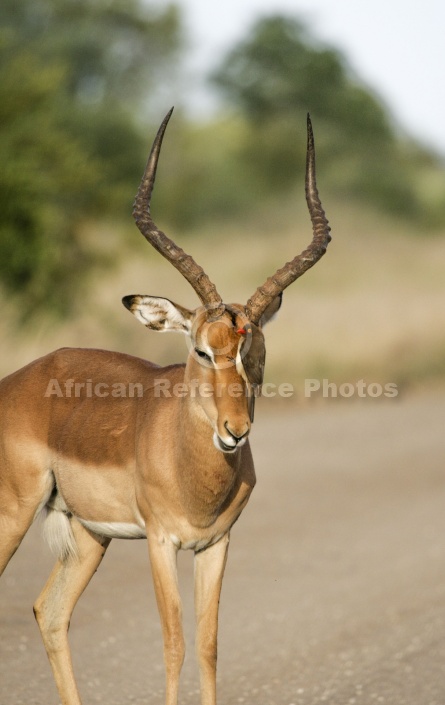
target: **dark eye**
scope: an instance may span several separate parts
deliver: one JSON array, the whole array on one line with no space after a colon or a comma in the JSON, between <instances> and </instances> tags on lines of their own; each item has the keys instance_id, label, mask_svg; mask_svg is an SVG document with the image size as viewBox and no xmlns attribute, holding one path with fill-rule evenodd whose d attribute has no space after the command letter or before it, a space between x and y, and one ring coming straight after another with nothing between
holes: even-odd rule
<instances>
[{"instance_id":1,"label":"dark eye","mask_svg":"<svg viewBox=\"0 0 445 705\"><path fill-rule=\"evenodd\" d=\"M195 348L195 351L198 356L202 359L207 360L205 361L210 362L212 361L209 355L205 352L197 348Z\"/></svg>"}]
</instances>

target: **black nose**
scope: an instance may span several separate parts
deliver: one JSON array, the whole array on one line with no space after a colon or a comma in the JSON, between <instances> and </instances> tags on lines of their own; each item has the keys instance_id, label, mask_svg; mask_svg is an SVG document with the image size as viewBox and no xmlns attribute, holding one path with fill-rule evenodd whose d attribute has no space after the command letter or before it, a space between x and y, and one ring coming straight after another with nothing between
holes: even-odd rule
<instances>
[{"instance_id":1,"label":"black nose","mask_svg":"<svg viewBox=\"0 0 445 705\"><path fill-rule=\"evenodd\" d=\"M230 429L227 420L224 424L224 426L226 430L229 434L235 441L237 443L238 443L248 434L249 430L248 427L245 432L240 435L239 435L235 433Z\"/></svg>"}]
</instances>

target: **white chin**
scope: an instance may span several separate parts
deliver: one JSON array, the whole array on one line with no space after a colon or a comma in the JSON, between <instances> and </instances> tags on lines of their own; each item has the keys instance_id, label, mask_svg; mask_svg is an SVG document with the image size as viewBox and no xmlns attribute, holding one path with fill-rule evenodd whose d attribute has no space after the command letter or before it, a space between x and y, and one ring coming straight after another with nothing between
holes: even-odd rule
<instances>
[{"instance_id":1,"label":"white chin","mask_svg":"<svg viewBox=\"0 0 445 705\"><path fill-rule=\"evenodd\" d=\"M216 432L213 435L213 441L216 448L220 451L226 453L234 453L243 442L243 441L236 445L228 445L220 438Z\"/></svg>"}]
</instances>

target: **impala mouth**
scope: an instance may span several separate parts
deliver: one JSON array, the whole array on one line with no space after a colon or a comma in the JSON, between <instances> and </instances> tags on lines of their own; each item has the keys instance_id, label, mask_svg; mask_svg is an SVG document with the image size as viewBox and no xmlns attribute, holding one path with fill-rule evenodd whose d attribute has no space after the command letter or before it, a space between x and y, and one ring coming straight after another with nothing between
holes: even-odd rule
<instances>
[{"instance_id":1,"label":"impala mouth","mask_svg":"<svg viewBox=\"0 0 445 705\"><path fill-rule=\"evenodd\" d=\"M216 448L221 451L225 453L233 453L245 443L246 437L241 438L238 442L234 439L231 439L233 443L227 443L215 432L213 436L213 441Z\"/></svg>"}]
</instances>

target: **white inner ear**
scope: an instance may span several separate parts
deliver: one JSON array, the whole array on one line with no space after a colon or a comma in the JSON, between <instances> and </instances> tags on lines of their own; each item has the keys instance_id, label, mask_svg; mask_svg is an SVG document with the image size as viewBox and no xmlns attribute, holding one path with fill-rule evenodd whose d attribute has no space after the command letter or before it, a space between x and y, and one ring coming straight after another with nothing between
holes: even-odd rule
<instances>
[{"instance_id":1,"label":"white inner ear","mask_svg":"<svg viewBox=\"0 0 445 705\"><path fill-rule=\"evenodd\" d=\"M141 323L149 328L163 332L182 332L188 334L191 329L191 313L181 307L179 307L169 300L164 298L147 296L140 296L135 302L132 307L132 312Z\"/></svg>"}]
</instances>

